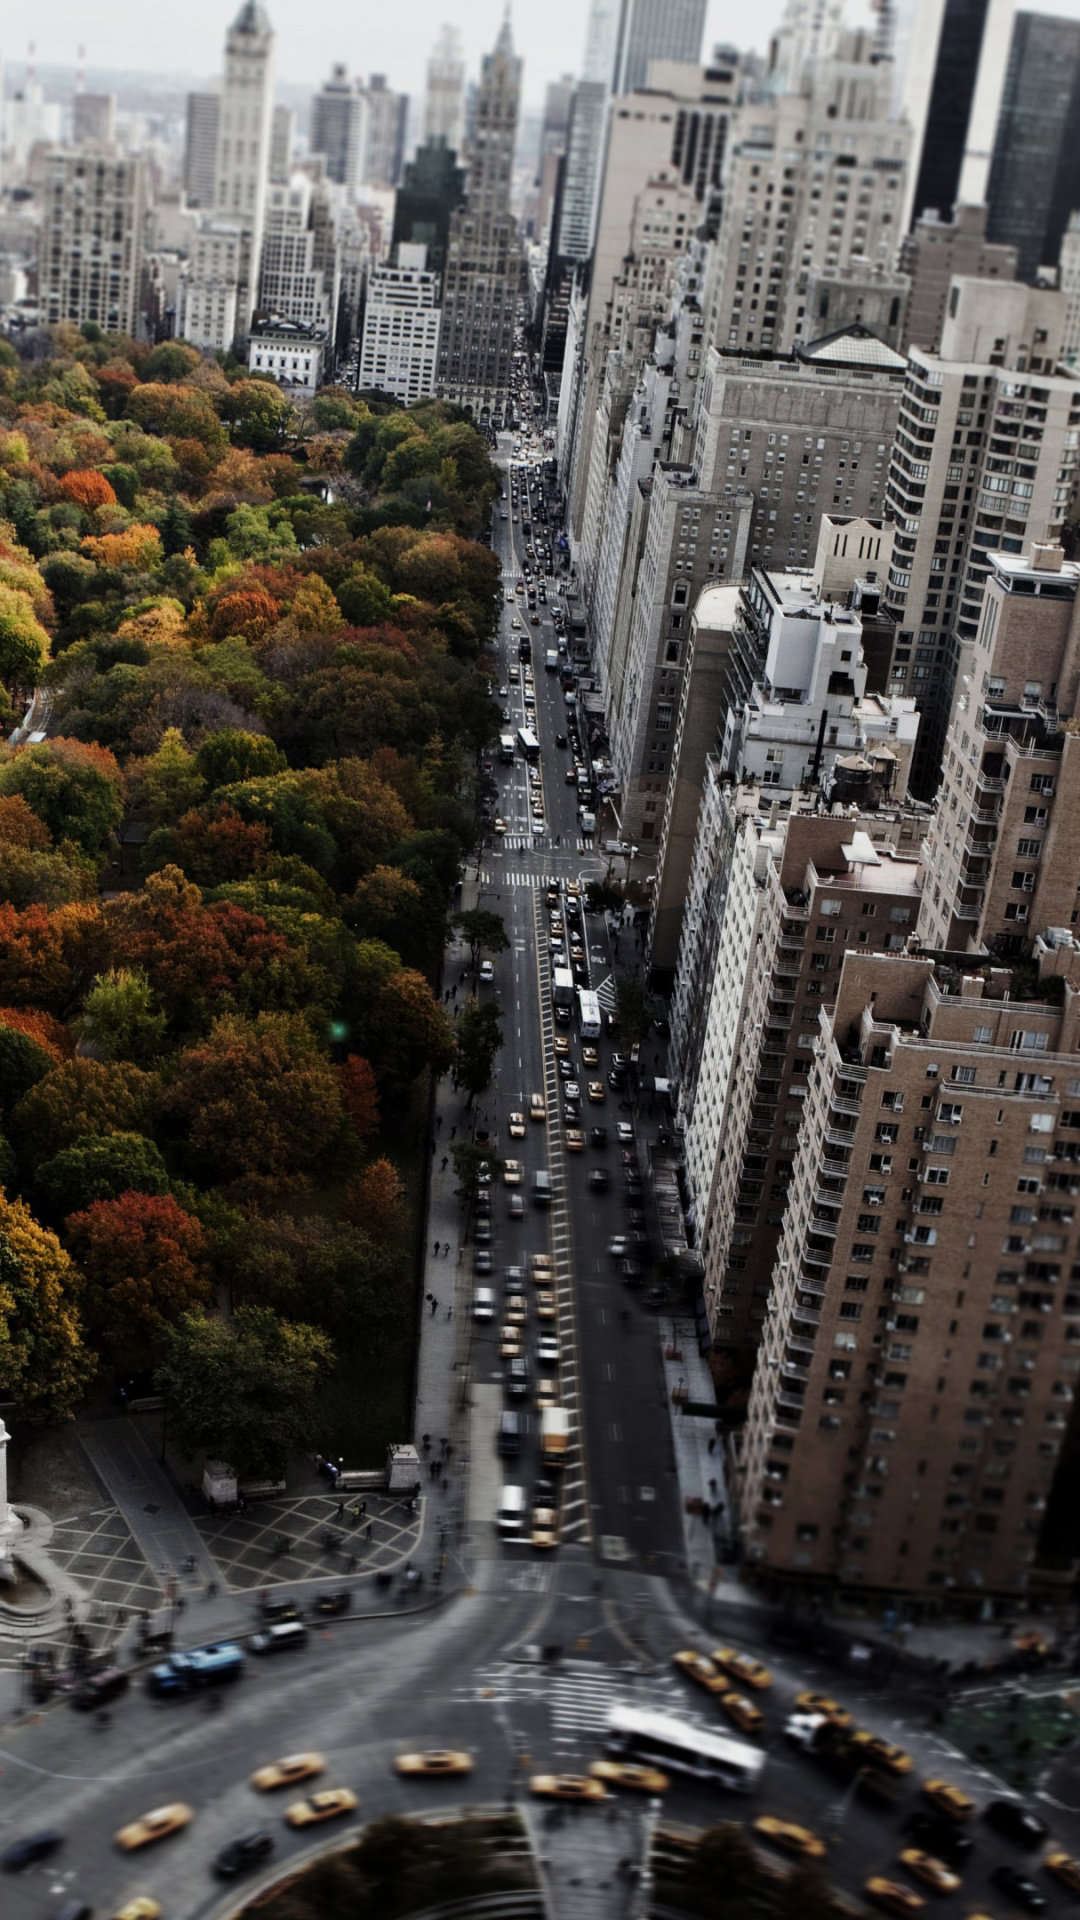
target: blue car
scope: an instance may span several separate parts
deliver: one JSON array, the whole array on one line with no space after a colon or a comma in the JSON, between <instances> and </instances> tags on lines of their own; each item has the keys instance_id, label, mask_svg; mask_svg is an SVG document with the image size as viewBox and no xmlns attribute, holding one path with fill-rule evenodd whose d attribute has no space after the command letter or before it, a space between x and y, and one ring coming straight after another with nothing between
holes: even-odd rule
<instances>
[{"instance_id":1,"label":"blue car","mask_svg":"<svg viewBox=\"0 0 1080 1920\"><path fill-rule=\"evenodd\" d=\"M221 1642L174 1654L165 1662L151 1670L147 1684L150 1692L160 1697L190 1692L199 1687L229 1683L239 1678L244 1668L243 1652L235 1643Z\"/></svg>"}]
</instances>

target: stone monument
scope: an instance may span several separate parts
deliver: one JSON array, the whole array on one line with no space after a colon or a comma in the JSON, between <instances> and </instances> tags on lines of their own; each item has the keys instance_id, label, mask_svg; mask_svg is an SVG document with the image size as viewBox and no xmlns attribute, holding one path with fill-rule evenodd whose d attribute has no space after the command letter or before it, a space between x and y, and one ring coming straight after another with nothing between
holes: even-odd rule
<instances>
[{"instance_id":1,"label":"stone monument","mask_svg":"<svg viewBox=\"0 0 1080 1920\"><path fill-rule=\"evenodd\" d=\"M23 1529L23 1522L10 1506L7 1491L7 1449L9 1437L4 1421L0 1417L0 1580L12 1583L16 1580L16 1569L14 1559L14 1544Z\"/></svg>"}]
</instances>

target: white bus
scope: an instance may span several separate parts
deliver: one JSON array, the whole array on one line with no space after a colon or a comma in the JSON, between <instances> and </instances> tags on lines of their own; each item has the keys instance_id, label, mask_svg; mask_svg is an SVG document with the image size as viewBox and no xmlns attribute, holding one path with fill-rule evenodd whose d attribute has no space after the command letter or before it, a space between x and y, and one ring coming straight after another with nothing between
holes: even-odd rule
<instances>
[{"instance_id":1,"label":"white bus","mask_svg":"<svg viewBox=\"0 0 1080 1920\"><path fill-rule=\"evenodd\" d=\"M517 744L523 756L527 762L534 763L539 760L540 751L538 738L532 730L527 728L520 728L517 734Z\"/></svg>"},{"instance_id":2,"label":"white bus","mask_svg":"<svg viewBox=\"0 0 1080 1920\"><path fill-rule=\"evenodd\" d=\"M755 1789L766 1761L765 1753L749 1744L697 1727L667 1715L618 1706L609 1712L605 1737L606 1749L614 1755L712 1780L731 1790L748 1793Z\"/></svg>"},{"instance_id":3,"label":"white bus","mask_svg":"<svg viewBox=\"0 0 1080 1920\"><path fill-rule=\"evenodd\" d=\"M597 993L581 987L578 991L580 1032L583 1039L597 1039L601 1033L601 1015Z\"/></svg>"}]
</instances>

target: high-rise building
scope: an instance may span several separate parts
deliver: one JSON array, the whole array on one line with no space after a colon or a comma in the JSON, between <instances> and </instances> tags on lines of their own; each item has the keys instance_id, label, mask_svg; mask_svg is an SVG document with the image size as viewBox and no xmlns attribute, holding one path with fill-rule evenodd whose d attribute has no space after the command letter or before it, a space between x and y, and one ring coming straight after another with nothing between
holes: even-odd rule
<instances>
[{"instance_id":1,"label":"high-rise building","mask_svg":"<svg viewBox=\"0 0 1080 1920\"><path fill-rule=\"evenodd\" d=\"M1058 285L1066 298L1065 318L1061 347L1061 358L1064 363L1074 367L1080 359L1080 210L1071 214L1060 245Z\"/></svg>"},{"instance_id":2,"label":"high-rise building","mask_svg":"<svg viewBox=\"0 0 1080 1920\"><path fill-rule=\"evenodd\" d=\"M440 334L438 392L486 418L502 420L509 406L512 386L515 318L522 289L523 259L517 224L509 205L520 98L521 62L514 52L509 18L503 21L493 52L484 58L470 150L465 205L451 217L443 291L443 320Z\"/></svg>"},{"instance_id":3,"label":"high-rise building","mask_svg":"<svg viewBox=\"0 0 1080 1920\"><path fill-rule=\"evenodd\" d=\"M220 95L212 215L197 235L180 288L178 330L182 337L201 347L224 350L248 330L258 293L266 197L269 183L273 113L273 34L267 14L258 0L244 0L226 38L224 78Z\"/></svg>"},{"instance_id":4,"label":"high-rise building","mask_svg":"<svg viewBox=\"0 0 1080 1920\"><path fill-rule=\"evenodd\" d=\"M426 248L402 243L396 250L396 264L375 267L369 279L360 358L359 387L389 392L407 406L432 395L435 390L440 320L439 276L426 268Z\"/></svg>"},{"instance_id":5,"label":"high-rise building","mask_svg":"<svg viewBox=\"0 0 1080 1920\"><path fill-rule=\"evenodd\" d=\"M911 61L904 101L915 135L912 174L904 207L905 225L930 211L947 221L960 198L960 182L987 21L993 0L918 0L911 42Z\"/></svg>"},{"instance_id":6,"label":"high-rise building","mask_svg":"<svg viewBox=\"0 0 1080 1920\"><path fill-rule=\"evenodd\" d=\"M108 145L114 141L116 133L116 96L111 93L93 93L82 91L75 94L72 104L72 142L76 147L87 144Z\"/></svg>"},{"instance_id":7,"label":"high-rise building","mask_svg":"<svg viewBox=\"0 0 1080 1920\"><path fill-rule=\"evenodd\" d=\"M466 70L460 32L452 25L444 25L427 63L423 134L425 143L441 140L452 152L461 153L464 144L465 130L465 96Z\"/></svg>"},{"instance_id":8,"label":"high-rise building","mask_svg":"<svg viewBox=\"0 0 1080 1920\"><path fill-rule=\"evenodd\" d=\"M409 100L407 95L398 93L388 87L384 74L372 74L368 84L362 91L366 117L365 137L362 164L362 177L364 185L382 188L395 188L400 180L404 153Z\"/></svg>"},{"instance_id":9,"label":"high-rise building","mask_svg":"<svg viewBox=\"0 0 1080 1920\"><path fill-rule=\"evenodd\" d=\"M315 182L306 171L295 170L287 183L271 183L267 195L258 304L261 313L316 330L328 340L333 339L338 305L337 254L329 192L324 182Z\"/></svg>"},{"instance_id":10,"label":"high-rise building","mask_svg":"<svg viewBox=\"0 0 1080 1920\"><path fill-rule=\"evenodd\" d=\"M946 315L946 302L953 276L1010 280L1016 279L1017 256L1015 247L991 243L986 236L986 207L959 205L949 220L932 211L921 216L902 242L900 267L911 283L901 344L904 350L911 345L938 352Z\"/></svg>"},{"instance_id":11,"label":"high-rise building","mask_svg":"<svg viewBox=\"0 0 1080 1920\"><path fill-rule=\"evenodd\" d=\"M442 139L436 138L419 148L404 170L403 182L395 197L392 240L394 249L402 244L425 247L428 270L439 275L444 271L452 214L463 205L465 197L465 168L459 165L456 154Z\"/></svg>"},{"instance_id":12,"label":"high-rise building","mask_svg":"<svg viewBox=\"0 0 1080 1920\"><path fill-rule=\"evenodd\" d=\"M188 205L210 211L214 206L217 149L221 99L219 92L189 92L186 97L185 134L183 169L183 183Z\"/></svg>"},{"instance_id":13,"label":"high-rise building","mask_svg":"<svg viewBox=\"0 0 1080 1920\"><path fill-rule=\"evenodd\" d=\"M269 181L281 184L287 183L291 172L296 118L294 110L281 104L275 104L272 111L269 165Z\"/></svg>"},{"instance_id":14,"label":"high-rise building","mask_svg":"<svg viewBox=\"0 0 1080 1920\"><path fill-rule=\"evenodd\" d=\"M334 63L330 77L312 98L310 126L310 151L325 156L326 178L344 186L350 196L354 196L360 183L364 149L365 121L364 100L344 63Z\"/></svg>"},{"instance_id":15,"label":"high-rise building","mask_svg":"<svg viewBox=\"0 0 1080 1920\"><path fill-rule=\"evenodd\" d=\"M1032 282L1039 268L1055 266L1071 212L1080 205L1080 21L1022 11L1016 15L987 185L988 238L1016 247L1019 277Z\"/></svg>"},{"instance_id":16,"label":"high-rise building","mask_svg":"<svg viewBox=\"0 0 1080 1920\"><path fill-rule=\"evenodd\" d=\"M45 326L67 321L79 325L94 323L106 333L135 333L138 324L146 192L144 163L141 157L122 158L89 152L53 151L47 156L42 194L43 210L38 272L40 315Z\"/></svg>"},{"instance_id":17,"label":"high-rise building","mask_svg":"<svg viewBox=\"0 0 1080 1920\"><path fill-rule=\"evenodd\" d=\"M1080 564L1065 561L1058 545L1036 542L1025 554L991 554L981 623L969 674L959 688L946 738L938 806L926 839L924 893L918 933L925 946L954 954L1027 955L1035 931L1049 927L1075 929L1080 921L1080 758L1072 748L1071 718L1080 706Z\"/></svg>"},{"instance_id":18,"label":"high-rise building","mask_svg":"<svg viewBox=\"0 0 1080 1920\"><path fill-rule=\"evenodd\" d=\"M614 94L623 95L647 88L650 83L650 65L655 60L666 60L695 65L700 62L708 0L622 0L611 85Z\"/></svg>"},{"instance_id":19,"label":"high-rise building","mask_svg":"<svg viewBox=\"0 0 1080 1920\"><path fill-rule=\"evenodd\" d=\"M1080 1021L1080 952L1066 931L1036 942L1037 976L1022 988L1007 967L966 970L961 959L846 952L833 1009L819 1018L791 1150L787 1205L739 1459L739 1499L745 1554L776 1587L837 1586L861 1593L1015 1599L1030 1588L1047 1507L1075 1404L1080 1363L1080 1294L1076 1284L1078 1153L1072 1134ZM828 910L843 892L825 884L797 928L809 946L836 930Z\"/></svg>"},{"instance_id":20,"label":"high-rise building","mask_svg":"<svg viewBox=\"0 0 1080 1920\"><path fill-rule=\"evenodd\" d=\"M954 279L939 354L913 346L886 488L886 511L897 527L885 602L899 624L892 686L915 696L923 717L912 784L919 795L931 798L940 777L943 746L956 678L975 642L991 550L1020 552L1031 536L1058 538L1075 489L1080 433L1080 389L1072 379L1056 375L1066 302L1063 294L1010 282Z\"/></svg>"}]
</instances>

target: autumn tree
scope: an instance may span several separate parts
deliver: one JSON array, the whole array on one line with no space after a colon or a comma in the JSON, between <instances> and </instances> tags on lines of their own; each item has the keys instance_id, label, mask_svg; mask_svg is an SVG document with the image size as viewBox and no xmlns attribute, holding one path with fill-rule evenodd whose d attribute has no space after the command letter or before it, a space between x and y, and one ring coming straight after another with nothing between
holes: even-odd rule
<instances>
[{"instance_id":1,"label":"autumn tree","mask_svg":"<svg viewBox=\"0 0 1080 1920\"><path fill-rule=\"evenodd\" d=\"M108 1060L125 1060L145 1065L159 1059L165 1048L166 1020L145 974L138 969L118 968L96 978L85 998L82 1012L74 1026L80 1039L89 1042Z\"/></svg>"},{"instance_id":2,"label":"autumn tree","mask_svg":"<svg viewBox=\"0 0 1080 1920\"><path fill-rule=\"evenodd\" d=\"M174 821L199 802L206 790L206 782L194 755L186 746L181 731L170 727L164 734L156 751L145 763L142 769L140 783L142 798L156 824Z\"/></svg>"},{"instance_id":3,"label":"autumn tree","mask_svg":"<svg viewBox=\"0 0 1080 1920\"><path fill-rule=\"evenodd\" d=\"M94 1372L94 1362L84 1345L78 1304L79 1278L71 1260L54 1234L41 1227L24 1204L0 1192L0 1397L16 1404L21 1417L55 1421L72 1416Z\"/></svg>"},{"instance_id":4,"label":"autumn tree","mask_svg":"<svg viewBox=\"0 0 1080 1920\"><path fill-rule=\"evenodd\" d=\"M162 1196L169 1191L169 1178L162 1156L153 1141L138 1133L118 1133L110 1135L85 1135L75 1144L39 1164L34 1171L34 1192L44 1214L54 1222L63 1221L69 1214L130 1191Z\"/></svg>"},{"instance_id":5,"label":"autumn tree","mask_svg":"<svg viewBox=\"0 0 1080 1920\"><path fill-rule=\"evenodd\" d=\"M210 1302L210 1287L206 1267L207 1238L201 1223L170 1196L126 1190L113 1199L101 1199L67 1219L66 1230L71 1251L82 1267L85 1286L83 1308L88 1328L116 1365L138 1367L150 1363L158 1351L163 1327L177 1324L185 1314Z\"/></svg>"},{"instance_id":6,"label":"autumn tree","mask_svg":"<svg viewBox=\"0 0 1080 1920\"><path fill-rule=\"evenodd\" d=\"M338 1075L342 1101L351 1126L361 1140L365 1140L379 1129L379 1102L376 1078L369 1062L361 1056L350 1054L338 1069Z\"/></svg>"},{"instance_id":7,"label":"autumn tree","mask_svg":"<svg viewBox=\"0 0 1080 1920\"><path fill-rule=\"evenodd\" d=\"M0 582L0 681L10 693L33 688L39 681L49 654L49 635L38 619L32 600L27 593Z\"/></svg>"},{"instance_id":8,"label":"autumn tree","mask_svg":"<svg viewBox=\"0 0 1080 1920\"><path fill-rule=\"evenodd\" d=\"M13 1137L30 1160L50 1157L86 1135L148 1132L158 1096L158 1082L149 1074L129 1063L108 1063L76 1057L53 1069L14 1106L11 1127Z\"/></svg>"},{"instance_id":9,"label":"autumn tree","mask_svg":"<svg viewBox=\"0 0 1080 1920\"><path fill-rule=\"evenodd\" d=\"M185 1143L207 1181L283 1180L311 1169L325 1156L341 1127L343 1111L339 1079L302 1018L264 1012L251 1021L231 1015L215 1021L206 1041L180 1056L166 1100L166 1111L183 1126Z\"/></svg>"},{"instance_id":10,"label":"autumn tree","mask_svg":"<svg viewBox=\"0 0 1080 1920\"><path fill-rule=\"evenodd\" d=\"M149 872L174 863L199 887L210 889L246 878L267 862L272 849L272 832L266 823L245 820L226 802L208 809L192 810L182 815L174 828L158 830L147 841L145 868Z\"/></svg>"},{"instance_id":11,"label":"autumn tree","mask_svg":"<svg viewBox=\"0 0 1080 1920\"><path fill-rule=\"evenodd\" d=\"M422 1071L445 1072L454 1057L454 1038L448 1018L422 975L404 968L395 970L377 994L366 1016L367 1051L382 1089L399 1096L407 1092Z\"/></svg>"},{"instance_id":12,"label":"autumn tree","mask_svg":"<svg viewBox=\"0 0 1080 1920\"><path fill-rule=\"evenodd\" d=\"M271 1309L243 1306L229 1323L196 1312L186 1313L178 1326L162 1329L163 1358L154 1378L178 1419L186 1441L228 1461L241 1476L280 1473L290 1449L310 1443L316 1432L316 1395L332 1364L332 1349L326 1336L307 1324L280 1319Z\"/></svg>"},{"instance_id":13,"label":"autumn tree","mask_svg":"<svg viewBox=\"0 0 1080 1920\"><path fill-rule=\"evenodd\" d=\"M405 1184L390 1160L380 1157L351 1179L346 1192L343 1210L345 1218L362 1229L374 1240L393 1243L402 1240L408 1223Z\"/></svg>"}]
</instances>

